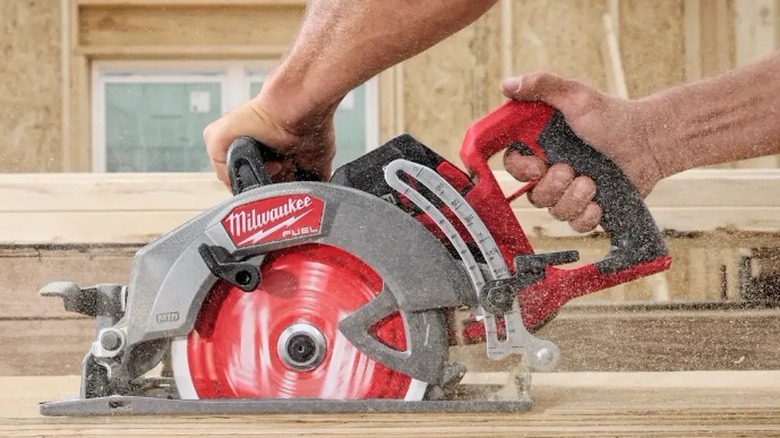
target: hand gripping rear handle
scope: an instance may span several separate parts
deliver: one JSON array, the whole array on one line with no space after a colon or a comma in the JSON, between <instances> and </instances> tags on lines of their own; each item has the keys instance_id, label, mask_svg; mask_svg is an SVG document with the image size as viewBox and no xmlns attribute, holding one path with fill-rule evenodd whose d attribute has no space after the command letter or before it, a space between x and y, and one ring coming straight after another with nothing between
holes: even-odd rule
<instances>
[{"instance_id":1,"label":"hand gripping rear handle","mask_svg":"<svg viewBox=\"0 0 780 438\"><path fill-rule=\"evenodd\" d=\"M548 300L535 305L548 309L524 309L524 313L548 313L573 297L669 269L670 259L664 239L639 191L614 162L578 137L572 130L558 110L542 102L524 102L509 100L473 124L468 131L461 152L461 157L468 170L477 177L477 184L491 185L490 191L501 190L487 162L492 156L508 147L514 148L524 154L534 154L550 164L568 163L578 175L586 175L595 181L597 191L594 199L602 209L601 226L609 236L612 248L608 254L593 264L573 269L549 267L545 278L521 295L536 294L539 300ZM550 299L553 293L560 299ZM563 288L568 291L555 290Z\"/></svg>"}]
</instances>

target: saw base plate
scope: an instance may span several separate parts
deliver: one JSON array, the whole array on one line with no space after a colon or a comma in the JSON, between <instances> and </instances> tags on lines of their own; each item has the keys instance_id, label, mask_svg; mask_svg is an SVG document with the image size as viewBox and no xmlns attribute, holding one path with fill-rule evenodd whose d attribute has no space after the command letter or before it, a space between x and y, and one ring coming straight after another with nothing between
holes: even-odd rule
<instances>
[{"instance_id":1,"label":"saw base plate","mask_svg":"<svg viewBox=\"0 0 780 438\"><path fill-rule=\"evenodd\" d=\"M66 400L42 403L40 407L40 413L45 416L99 416L148 415L239 415L285 413L389 413L482 412L526 412L531 410L531 400L450 400L408 401L392 399L333 400L313 399L223 399L187 400L132 396L112 396L78 400Z\"/></svg>"}]
</instances>

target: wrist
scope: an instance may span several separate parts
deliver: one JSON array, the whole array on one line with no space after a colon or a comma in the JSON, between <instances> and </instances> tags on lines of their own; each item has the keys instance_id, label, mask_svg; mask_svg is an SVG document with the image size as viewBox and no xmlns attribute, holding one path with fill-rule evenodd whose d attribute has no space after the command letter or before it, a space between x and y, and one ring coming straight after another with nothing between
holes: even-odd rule
<instances>
[{"instance_id":1,"label":"wrist","mask_svg":"<svg viewBox=\"0 0 780 438\"><path fill-rule=\"evenodd\" d=\"M691 161L686 155L685 148L681 146L677 128L681 122L673 97L661 92L636 101L641 106L640 119L645 122L644 131L648 153L652 163L654 164L659 175L659 180L689 169Z\"/></svg>"},{"instance_id":2,"label":"wrist","mask_svg":"<svg viewBox=\"0 0 780 438\"><path fill-rule=\"evenodd\" d=\"M296 137L302 137L318 131L330 123L340 100L332 98L323 100L321 92L313 92L308 89L306 81L299 75L276 72L269 76L259 94L252 99L252 105L255 111L261 112L271 119L278 128Z\"/></svg>"}]
</instances>

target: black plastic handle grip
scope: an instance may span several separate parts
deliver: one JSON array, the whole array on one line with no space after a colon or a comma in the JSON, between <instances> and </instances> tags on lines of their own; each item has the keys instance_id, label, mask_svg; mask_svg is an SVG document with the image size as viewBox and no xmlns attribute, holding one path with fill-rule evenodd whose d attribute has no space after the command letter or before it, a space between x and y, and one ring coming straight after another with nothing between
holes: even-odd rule
<instances>
[{"instance_id":1,"label":"black plastic handle grip","mask_svg":"<svg viewBox=\"0 0 780 438\"><path fill-rule=\"evenodd\" d=\"M594 200L602 209L601 227L608 233L613 248L609 256L597 262L596 265L602 273L615 272L640 262L654 259L668 254L668 249L660 232L638 189L612 160L577 136L570 127L560 111L554 110L549 122L537 139L537 143L544 152L547 164L565 163L571 166L576 174L588 176L595 182L596 190ZM536 154L533 150L523 143L514 143L511 147L525 154Z\"/></svg>"},{"instance_id":2,"label":"black plastic handle grip","mask_svg":"<svg viewBox=\"0 0 780 438\"><path fill-rule=\"evenodd\" d=\"M281 161L285 159L285 155L250 137L244 136L235 139L230 146L227 153L227 172L230 180L232 193L236 195L249 190L273 183L265 168L265 163L269 161ZM295 168L295 181L322 181L317 173L305 169Z\"/></svg>"},{"instance_id":3,"label":"black plastic handle grip","mask_svg":"<svg viewBox=\"0 0 780 438\"><path fill-rule=\"evenodd\" d=\"M564 117L559 111L543 102L524 102L509 100L470 126L461 151L461 157L468 170L477 175L477 180L491 181L495 191L500 191L488 163L489 158L510 146L522 153L539 156L549 164L564 163L571 165L577 175L585 175L594 180L597 189L595 199L602 209L601 227L609 234L612 248L609 254L594 264L603 275L629 268L639 263L668 255L668 250L661 234L639 191L614 162L578 137L567 124Z\"/></svg>"}]
</instances>

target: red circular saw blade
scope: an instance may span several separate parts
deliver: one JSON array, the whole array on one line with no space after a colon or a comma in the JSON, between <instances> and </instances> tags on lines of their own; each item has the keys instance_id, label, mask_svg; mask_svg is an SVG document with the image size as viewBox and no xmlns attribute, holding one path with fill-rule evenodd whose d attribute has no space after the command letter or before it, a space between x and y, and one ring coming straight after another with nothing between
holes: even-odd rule
<instances>
[{"instance_id":1,"label":"red circular saw blade","mask_svg":"<svg viewBox=\"0 0 780 438\"><path fill-rule=\"evenodd\" d=\"M276 398L311 397L329 399L406 398L414 384L412 378L373 360L354 347L337 329L338 321L372 299L381 291L382 283L378 274L354 256L333 246L307 245L283 250L267 256L261 267L262 281L255 291L247 293L225 282L217 283L202 308L194 330L187 340L187 358L191 379L198 398L227 398L231 397ZM298 322L315 326L326 338L326 354L321 364L310 370L296 370L283 362L277 348L278 339L285 329ZM406 350L404 319L400 313L395 313L374 326L372 335L389 346L401 350Z\"/></svg>"}]
</instances>

